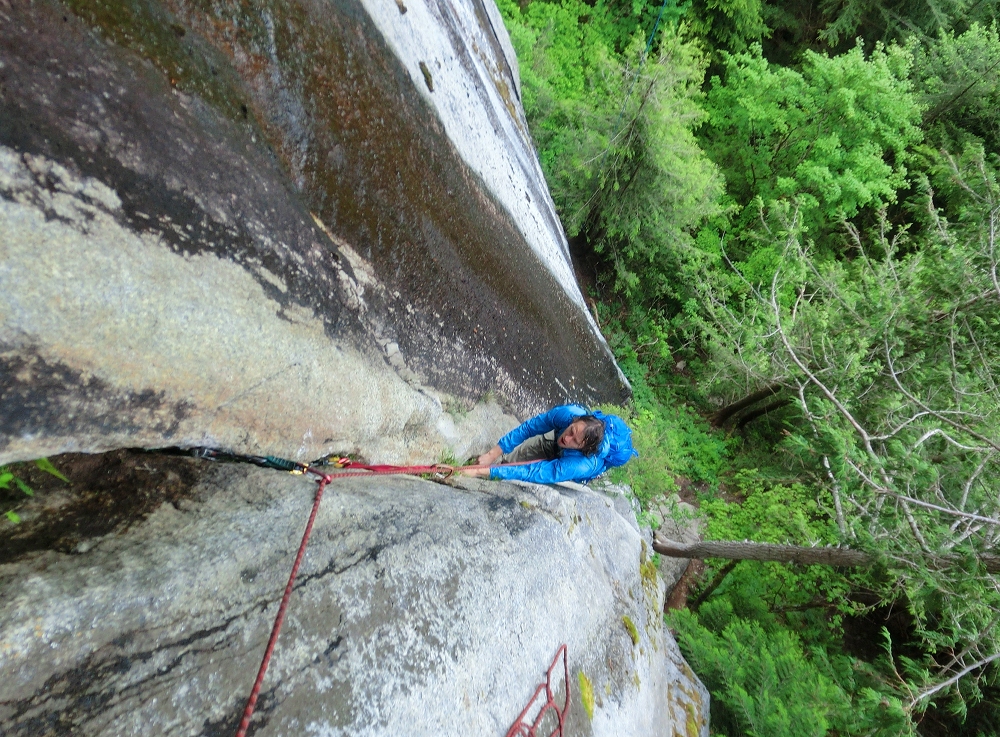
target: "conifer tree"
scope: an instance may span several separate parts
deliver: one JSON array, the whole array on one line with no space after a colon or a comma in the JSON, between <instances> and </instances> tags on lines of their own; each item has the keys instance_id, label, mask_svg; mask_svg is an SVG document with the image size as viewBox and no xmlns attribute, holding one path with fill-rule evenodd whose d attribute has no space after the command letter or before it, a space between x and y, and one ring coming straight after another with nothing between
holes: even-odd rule
<instances>
[{"instance_id":1,"label":"conifer tree","mask_svg":"<svg viewBox=\"0 0 1000 737\"><path fill-rule=\"evenodd\" d=\"M909 663L907 709L923 709L931 699L950 694L958 705L981 696L976 683L1000 654L1000 577L995 572L995 549L1000 538L1000 320L1000 186L981 149L969 148L964 158L950 161L955 184L966 196L952 206L961 214L950 222L935 209L928 191L928 227L921 241L908 240L905 230L893 233L884 219L866 234L845 222L854 249L850 261L820 258L803 236L797 208L779 203L765 219L780 250L780 264L768 284L743 281L744 297L737 301L708 278L703 293L704 327L714 346L716 363L730 368L718 386L781 386L796 410L785 418L784 452L793 456L823 490L821 502L836 523L841 542L876 557L904 591L929 657Z\"/></svg>"}]
</instances>

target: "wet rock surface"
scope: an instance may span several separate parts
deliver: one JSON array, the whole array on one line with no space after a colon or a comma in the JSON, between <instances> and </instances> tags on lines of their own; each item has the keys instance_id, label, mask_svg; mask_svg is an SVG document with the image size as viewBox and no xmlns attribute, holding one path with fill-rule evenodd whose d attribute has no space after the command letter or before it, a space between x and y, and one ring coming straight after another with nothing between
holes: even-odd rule
<instances>
[{"instance_id":1,"label":"wet rock surface","mask_svg":"<svg viewBox=\"0 0 1000 737\"><path fill-rule=\"evenodd\" d=\"M568 645L571 701L566 735L707 735L707 695L662 627L663 588L633 518L622 517L614 501L592 490L464 481L453 487L413 478L336 479L326 493L264 688L251 733L339 735L504 734L532 695L561 643ZM232 734L248 695L314 494L315 483L306 479L244 466L201 464L181 503L164 502L146 519L79 552L37 551L0 567L0 718L6 735ZM580 696L579 673L593 686L594 715L589 719Z\"/></svg>"},{"instance_id":2,"label":"wet rock surface","mask_svg":"<svg viewBox=\"0 0 1000 737\"><path fill-rule=\"evenodd\" d=\"M450 445L439 431L449 401L466 410L491 391L508 411L522 416L566 397L585 402L622 399L628 390L573 285L562 239L524 131L503 44L467 38L473 27L485 34L490 14L477 2L367 6L354 2L127 2L111 6L92 0L13 2L0 2L0 315L0 461L127 446L210 445L303 458L353 450L376 460L428 459ZM436 82L432 93L414 59L397 57L390 48L419 31L448 41L423 63ZM461 99L476 100L483 117L466 119ZM456 120L476 134L459 141Z\"/></svg>"},{"instance_id":3,"label":"wet rock surface","mask_svg":"<svg viewBox=\"0 0 1000 737\"><path fill-rule=\"evenodd\" d=\"M16 525L0 517L0 563L9 563L33 552L51 550L63 553L83 553L106 535L121 533L144 520L166 502L178 508L191 498L192 489L204 471L204 462L192 458L135 450L124 449L103 454L68 454L49 459L61 478L27 463L7 467L31 492L30 496L16 483L10 483L6 489L0 489L0 513L14 512L20 520Z\"/></svg>"}]
</instances>

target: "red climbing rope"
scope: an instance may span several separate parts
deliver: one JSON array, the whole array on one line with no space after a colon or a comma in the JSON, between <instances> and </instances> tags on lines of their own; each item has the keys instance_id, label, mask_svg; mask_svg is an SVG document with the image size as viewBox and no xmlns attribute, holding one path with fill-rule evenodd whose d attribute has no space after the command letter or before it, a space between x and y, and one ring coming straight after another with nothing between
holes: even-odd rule
<instances>
[{"instance_id":1,"label":"red climbing rope","mask_svg":"<svg viewBox=\"0 0 1000 737\"><path fill-rule=\"evenodd\" d=\"M304 474L308 473L317 476L318 485L311 513L281 601L266 650L237 732L237 737L245 737L273 651L275 647L292 591L296 575L302 561L325 488L334 478L373 474L382 475L442 473L449 475L460 469L442 464L417 466L369 465L355 463L345 458L339 458L328 464L346 470L342 473L326 474L306 464L288 463L295 466L293 473ZM460 468L473 469L484 468L484 466L466 466Z\"/></svg>"},{"instance_id":2,"label":"red climbing rope","mask_svg":"<svg viewBox=\"0 0 1000 737\"><path fill-rule=\"evenodd\" d=\"M549 737L562 737L565 724L565 720L570 704L570 687L568 669L567 645L563 643L558 650L547 672L546 681L539 685L526 706L509 730L506 737L539 737L537 730L550 710L554 713L557 721L557 726L549 733ZM563 673L566 691L564 704L561 709L556 702L556 695L553 689L553 676L560 659L562 659ZM545 699L533 721L527 722L527 714L544 693Z\"/></svg>"},{"instance_id":3,"label":"red climbing rope","mask_svg":"<svg viewBox=\"0 0 1000 737\"><path fill-rule=\"evenodd\" d=\"M249 726L268 665L274 650L290 597L297 572L303 558L309 537L327 484L332 480L332 476L324 475L319 480L311 513L281 601L264 656L237 732L237 737L244 737Z\"/></svg>"}]
</instances>

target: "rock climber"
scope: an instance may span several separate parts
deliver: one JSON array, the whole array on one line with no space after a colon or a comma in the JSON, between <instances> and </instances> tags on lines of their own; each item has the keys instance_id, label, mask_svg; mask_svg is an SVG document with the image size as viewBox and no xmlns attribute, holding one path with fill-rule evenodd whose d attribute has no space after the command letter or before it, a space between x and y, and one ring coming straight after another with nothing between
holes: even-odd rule
<instances>
[{"instance_id":1,"label":"rock climber","mask_svg":"<svg viewBox=\"0 0 1000 737\"><path fill-rule=\"evenodd\" d=\"M631 446L631 432L621 418L599 412L592 413L580 405L571 404L558 406L525 422L501 438L495 447L478 458L478 465L485 467L462 471L466 475L541 483L556 483L564 481L588 482L612 467L621 465L637 454ZM536 461L520 465L502 465L525 461Z\"/></svg>"}]
</instances>

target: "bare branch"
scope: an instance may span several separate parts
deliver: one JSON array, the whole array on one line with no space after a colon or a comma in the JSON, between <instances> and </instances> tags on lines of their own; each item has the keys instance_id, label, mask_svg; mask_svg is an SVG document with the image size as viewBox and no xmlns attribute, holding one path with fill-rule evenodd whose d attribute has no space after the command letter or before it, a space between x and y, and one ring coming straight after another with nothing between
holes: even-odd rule
<instances>
[{"instance_id":1,"label":"bare branch","mask_svg":"<svg viewBox=\"0 0 1000 737\"><path fill-rule=\"evenodd\" d=\"M967 524L966 531L951 541L946 545L946 549L952 549L956 546L981 530L983 526L982 524L975 524L970 521Z\"/></svg>"},{"instance_id":2,"label":"bare branch","mask_svg":"<svg viewBox=\"0 0 1000 737\"><path fill-rule=\"evenodd\" d=\"M973 485L981 473L992 458L992 453L988 453L970 477L966 482L963 488L963 492L960 503L960 508L964 509L967 502L970 491Z\"/></svg>"},{"instance_id":3,"label":"bare branch","mask_svg":"<svg viewBox=\"0 0 1000 737\"><path fill-rule=\"evenodd\" d=\"M972 644L965 648L956 655L948 662L940 666L940 672L945 673L956 664L962 662L965 656L973 650L975 645L983 641L983 640L996 625L1000 620L1000 615L998 615L982 630L971 640Z\"/></svg>"},{"instance_id":4,"label":"bare branch","mask_svg":"<svg viewBox=\"0 0 1000 737\"><path fill-rule=\"evenodd\" d=\"M961 431L987 444L994 450L1000 451L1000 446L989 438L947 417L945 412L933 410L907 390L899 380L892 361L891 350L886 339L885 344L885 350L891 378L902 393L913 402L933 416Z\"/></svg>"},{"instance_id":5,"label":"bare branch","mask_svg":"<svg viewBox=\"0 0 1000 737\"><path fill-rule=\"evenodd\" d=\"M912 709L917 703L939 691L949 687L958 682L961 678L975 670L987 665L1000 657L1000 651L973 664L931 688L921 691L910 703L908 707Z\"/></svg>"},{"instance_id":6,"label":"bare branch","mask_svg":"<svg viewBox=\"0 0 1000 737\"><path fill-rule=\"evenodd\" d=\"M925 508L937 511L957 517L984 522L991 525L1000 526L1000 520L984 516L951 509L920 500L900 493L877 483L858 466L855 462L848 458L846 462L853 468L872 489L881 494Z\"/></svg>"},{"instance_id":7,"label":"bare branch","mask_svg":"<svg viewBox=\"0 0 1000 737\"><path fill-rule=\"evenodd\" d=\"M924 442L931 437L939 435L951 444L963 450L978 452L985 452L991 450L988 448L963 445L949 436L949 435L939 428L935 428L924 433L914 444L913 448L914 450Z\"/></svg>"},{"instance_id":8,"label":"bare branch","mask_svg":"<svg viewBox=\"0 0 1000 737\"><path fill-rule=\"evenodd\" d=\"M887 440L893 437L910 424L920 418L931 414L925 410L914 415L900 424L890 432L884 435L872 436L872 441L882 441Z\"/></svg>"},{"instance_id":9,"label":"bare branch","mask_svg":"<svg viewBox=\"0 0 1000 737\"><path fill-rule=\"evenodd\" d=\"M833 474L828 456L824 455L822 458L822 463L825 469L827 475L830 480L831 489L831 493L833 497L836 514L836 520L841 536L845 536L847 530L842 503L840 496L840 486Z\"/></svg>"},{"instance_id":10,"label":"bare branch","mask_svg":"<svg viewBox=\"0 0 1000 737\"><path fill-rule=\"evenodd\" d=\"M775 317L777 328L777 333L789 356L803 374L817 387L848 421L861 437L867 451L868 451L874 459L876 455L872 447L869 435L848 410L802 361L788 339L781 324L780 308L777 301L777 279L780 272L780 267L772 280L771 303Z\"/></svg>"},{"instance_id":11,"label":"bare branch","mask_svg":"<svg viewBox=\"0 0 1000 737\"><path fill-rule=\"evenodd\" d=\"M901 500L901 505L904 511L904 514L910 527L912 533L923 551L929 554L932 552L925 539L920 531L909 507L906 501Z\"/></svg>"}]
</instances>

